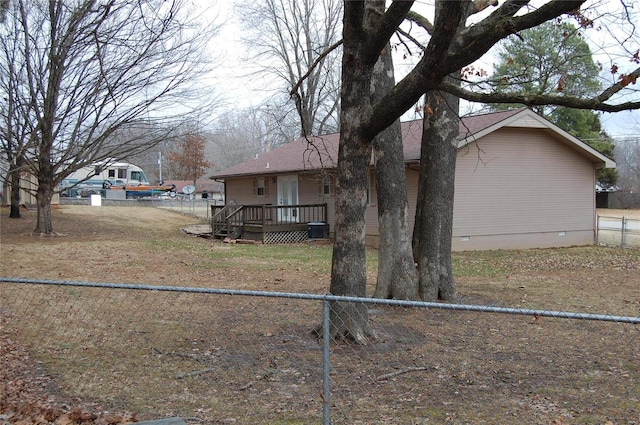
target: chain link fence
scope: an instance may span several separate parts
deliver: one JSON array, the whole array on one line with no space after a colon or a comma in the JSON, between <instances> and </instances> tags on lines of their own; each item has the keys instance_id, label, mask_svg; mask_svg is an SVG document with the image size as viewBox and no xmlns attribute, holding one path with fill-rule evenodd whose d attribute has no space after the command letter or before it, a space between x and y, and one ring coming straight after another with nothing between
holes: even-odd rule
<instances>
[{"instance_id":1,"label":"chain link fence","mask_svg":"<svg viewBox=\"0 0 640 425\"><path fill-rule=\"evenodd\" d=\"M487 306L412 302L306 294L0 278L2 330L13 340L25 345L39 366L57 378L59 400L87 400L109 409L136 412L140 419L180 416L188 423L222 424L431 424L435 423L548 424L598 423L639 424L640 413L640 317L603 315ZM345 320L334 307L346 304L366 305L366 317L345 317L368 325L375 336L365 344L330 339L328 332Z\"/></svg>"},{"instance_id":2,"label":"chain link fence","mask_svg":"<svg viewBox=\"0 0 640 425\"><path fill-rule=\"evenodd\" d=\"M166 209L199 218L209 220L211 212L211 205L215 205L219 203L223 204L223 202L208 198L203 199L199 196L178 194L174 198L170 197L152 198L151 201L152 206L157 208Z\"/></svg>"},{"instance_id":3,"label":"chain link fence","mask_svg":"<svg viewBox=\"0 0 640 425\"><path fill-rule=\"evenodd\" d=\"M183 214L206 220L210 219L211 209L211 205L223 204L223 201L212 198L201 198L201 196L178 194L173 198L167 195L135 199L109 199L101 198L100 205L105 206L132 207L152 207L170 210ZM91 205L91 200L88 198L75 198L64 197L60 198L60 205Z\"/></svg>"},{"instance_id":4,"label":"chain link fence","mask_svg":"<svg viewBox=\"0 0 640 425\"><path fill-rule=\"evenodd\" d=\"M640 247L640 220L631 219L623 217L616 217L597 215L597 244L615 246L619 246L624 248L631 247Z\"/></svg>"}]
</instances>

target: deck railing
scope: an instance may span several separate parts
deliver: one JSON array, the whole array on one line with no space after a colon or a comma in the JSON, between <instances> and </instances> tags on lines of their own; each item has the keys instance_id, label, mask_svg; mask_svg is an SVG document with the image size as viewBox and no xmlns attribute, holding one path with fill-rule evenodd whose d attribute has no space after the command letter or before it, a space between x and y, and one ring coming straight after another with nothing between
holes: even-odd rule
<instances>
[{"instance_id":1,"label":"deck railing","mask_svg":"<svg viewBox=\"0 0 640 425\"><path fill-rule=\"evenodd\" d=\"M327 217L326 204L312 204L310 205L245 205L242 210L243 214L243 220L245 224L256 224L264 226L285 224L319 222L325 223Z\"/></svg>"},{"instance_id":2,"label":"deck railing","mask_svg":"<svg viewBox=\"0 0 640 425\"><path fill-rule=\"evenodd\" d=\"M262 204L260 205L238 205L212 206L212 229L214 235L223 229L230 231L235 228L246 225L261 226L265 232L269 227L273 227L291 224L326 223L327 219L327 204L293 205L270 205Z\"/></svg>"}]
</instances>

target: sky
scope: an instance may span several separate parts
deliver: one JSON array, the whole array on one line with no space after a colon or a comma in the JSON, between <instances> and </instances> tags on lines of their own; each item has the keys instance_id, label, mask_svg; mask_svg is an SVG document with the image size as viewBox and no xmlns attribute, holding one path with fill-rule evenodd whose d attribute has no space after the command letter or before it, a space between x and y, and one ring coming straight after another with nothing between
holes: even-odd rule
<instances>
[{"instance_id":1,"label":"sky","mask_svg":"<svg viewBox=\"0 0 640 425\"><path fill-rule=\"evenodd\" d=\"M272 83L254 74L251 65L250 54L242 42L244 31L234 12L234 5L241 1L216 1L207 13L216 22L223 23L215 44L212 48L219 63L216 69L212 84L226 100L225 107L232 108L257 107L263 105L268 97L273 94ZM623 69L629 70L637 66L627 59L621 59L617 52L622 44L628 51L640 44L637 34L634 39L626 39L607 44L606 39L610 39L610 28L606 27L605 21L604 26L587 31L585 35L590 43L595 60L603 64L603 78L612 79L606 72L614 61ZM601 122L609 135L615 138L638 138L640 134L640 110L601 114ZM620 2L604 2L609 17L619 13ZM493 59L489 56L483 60L482 67L490 69ZM640 99L640 81L633 98ZM220 87L219 81L224 81L224 88ZM402 69L398 69L397 74L402 75ZM408 66L405 64L396 66L399 68ZM417 2L427 6L428 2ZM638 17L637 13L632 20Z\"/></svg>"}]
</instances>

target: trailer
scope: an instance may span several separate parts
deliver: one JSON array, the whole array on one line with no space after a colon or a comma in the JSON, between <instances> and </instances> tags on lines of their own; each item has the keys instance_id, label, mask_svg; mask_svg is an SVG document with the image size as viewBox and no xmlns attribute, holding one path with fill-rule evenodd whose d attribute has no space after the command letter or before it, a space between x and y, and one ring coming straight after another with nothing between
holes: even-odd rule
<instances>
[{"instance_id":1,"label":"trailer","mask_svg":"<svg viewBox=\"0 0 640 425\"><path fill-rule=\"evenodd\" d=\"M80 169L71 174L61 182L60 189L61 196L72 197L88 197L92 195L99 194L104 197L123 198L133 198L148 197L168 192L175 194L175 185L151 185L143 169L131 163L123 162L108 161L106 162L97 162L91 165ZM121 191L125 191L125 196L121 196Z\"/></svg>"}]
</instances>

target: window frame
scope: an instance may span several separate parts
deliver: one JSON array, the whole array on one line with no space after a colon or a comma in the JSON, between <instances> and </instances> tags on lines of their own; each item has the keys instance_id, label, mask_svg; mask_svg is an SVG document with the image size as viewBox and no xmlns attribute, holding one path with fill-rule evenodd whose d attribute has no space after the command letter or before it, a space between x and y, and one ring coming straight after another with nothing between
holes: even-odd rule
<instances>
[{"instance_id":1,"label":"window frame","mask_svg":"<svg viewBox=\"0 0 640 425\"><path fill-rule=\"evenodd\" d=\"M268 195L268 179L265 177L257 177L253 179L253 196L256 197L267 197Z\"/></svg>"},{"instance_id":2,"label":"window frame","mask_svg":"<svg viewBox=\"0 0 640 425\"><path fill-rule=\"evenodd\" d=\"M376 206L377 204L376 182L376 176L375 172L370 171L367 175L367 194L366 192L367 200L367 206Z\"/></svg>"},{"instance_id":3,"label":"window frame","mask_svg":"<svg viewBox=\"0 0 640 425\"><path fill-rule=\"evenodd\" d=\"M335 177L329 174L325 174L320 181L319 189L319 193L321 197L330 196L335 196Z\"/></svg>"}]
</instances>

